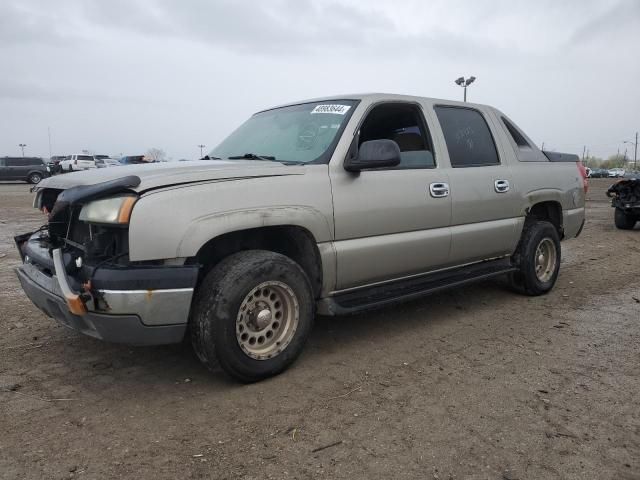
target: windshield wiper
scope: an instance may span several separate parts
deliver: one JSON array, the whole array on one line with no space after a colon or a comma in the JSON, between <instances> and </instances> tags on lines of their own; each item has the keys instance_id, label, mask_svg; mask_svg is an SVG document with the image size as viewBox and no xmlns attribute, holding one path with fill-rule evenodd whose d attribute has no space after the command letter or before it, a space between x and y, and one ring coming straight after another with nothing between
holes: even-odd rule
<instances>
[{"instance_id":1,"label":"windshield wiper","mask_svg":"<svg viewBox=\"0 0 640 480\"><path fill-rule=\"evenodd\" d=\"M233 156L229 156L228 159L240 159L259 160L272 161L276 161L276 157L274 156L259 155L252 153L246 153L243 155Z\"/></svg>"}]
</instances>

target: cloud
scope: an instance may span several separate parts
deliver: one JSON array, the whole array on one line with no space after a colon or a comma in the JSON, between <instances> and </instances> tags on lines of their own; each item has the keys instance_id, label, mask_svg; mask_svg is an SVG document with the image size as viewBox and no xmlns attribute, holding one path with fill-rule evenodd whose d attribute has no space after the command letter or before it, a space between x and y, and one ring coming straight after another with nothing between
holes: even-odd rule
<instances>
[{"instance_id":1,"label":"cloud","mask_svg":"<svg viewBox=\"0 0 640 480\"><path fill-rule=\"evenodd\" d=\"M28 131L52 125L60 142L74 150L93 147L102 151L143 150L151 146L161 147L175 157L188 156L186 145L215 142L255 110L294 100L353 91L384 91L459 99L461 91L452 81L460 75L477 75L469 98L502 108L534 138L558 145L604 144L636 130L639 92L634 83L640 72L630 47L640 44L640 0L620 0L614 3L597 0L491 0L475 1L417 0L182 0L1 0L0 5L0 107L13 121L0 131L0 150L19 138L36 148L37 141L28 139Z\"/></svg>"},{"instance_id":2,"label":"cloud","mask_svg":"<svg viewBox=\"0 0 640 480\"><path fill-rule=\"evenodd\" d=\"M14 102L18 101L67 103L68 102L78 102L91 103L96 102L108 104L118 103L148 105L171 105L171 102L159 102L158 100L145 98L140 96L115 94L107 91L96 89L59 86L55 86L27 81L19 81L4 79L0 79L0 100Z\"/></svg>"},{"instance_id":3,"label":"cloud","mask_svg":"<svg viewBox=\"0 0 640 480\"><path fill-rule=\"evenodd\" d=\"M635 37L635 46L640 42L640 2L636 0L623 0L613 4L607 4L607 8L603 11L589 19L576 29L572 34L568 42L573 45L606 46L613 41L617 43L620 40L628 41L630 37ZM631 47L631 43L626 46Z\"/></svg>"}]
</instances>

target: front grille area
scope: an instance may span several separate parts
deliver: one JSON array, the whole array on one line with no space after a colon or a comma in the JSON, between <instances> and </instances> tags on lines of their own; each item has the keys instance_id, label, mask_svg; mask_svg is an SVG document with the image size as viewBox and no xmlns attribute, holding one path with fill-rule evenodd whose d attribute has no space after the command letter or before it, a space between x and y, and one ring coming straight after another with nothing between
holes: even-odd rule
<instances>
[{"instance_id":1,"label":"front grille area","mask_svg":"<svg viewBox=\"0 0 640 480\"><path fill-rule=\"evenodd\" d=\"M45 190L42 198L48 200L42 204L49 211L48 234L48 240L51 248L60 248L77 256L82 256L85 263L99 263L103 262L124 264L128 262L128 228L120 226L102 225L91 224L80 221L79 217L82 205L70 205L57 202L52 204L51 201L56 201L57 197L50 194Z\"/></svg>"}]
</instances>

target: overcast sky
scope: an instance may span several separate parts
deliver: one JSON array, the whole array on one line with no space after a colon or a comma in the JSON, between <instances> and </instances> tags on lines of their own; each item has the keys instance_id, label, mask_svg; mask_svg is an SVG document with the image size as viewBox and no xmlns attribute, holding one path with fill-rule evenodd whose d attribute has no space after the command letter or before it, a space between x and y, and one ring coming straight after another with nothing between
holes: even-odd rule
<instances>
[{"instance_id":1,"label":"overcast sky","mask_svg":"<svg viewBox=\"0 0 640 480\"><path fill-rule=\"evenodd\" d=\"M49 156L47 130L50 126L53 155L72 153L85 149L108 154L135 154L153 147L164 149L171 158L196 158L200 142L212 148L253 112L277 104L325 95L379 91L461 100L463 90L452 82L461 75L478 77L469 90L469 100L493 105L504 111L538 143L554 149L582 154L583 145L599 157L613 154L640 129L640 0L515 0L475 1L403 0L284 0L262 1L218 0L39 0L2 0L0 4L0 156L19 154L18 143L27 143L27 155Z\"/></svg>"}]
</instances>

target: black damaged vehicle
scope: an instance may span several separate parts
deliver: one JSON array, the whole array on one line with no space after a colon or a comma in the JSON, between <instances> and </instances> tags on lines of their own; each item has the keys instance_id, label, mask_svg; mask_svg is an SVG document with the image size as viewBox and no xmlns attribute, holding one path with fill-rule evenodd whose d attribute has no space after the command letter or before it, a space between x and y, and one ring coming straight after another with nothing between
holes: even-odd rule
<instances>
[{"instance_id":1,"label":"black damaged vehicle","mask_svg":"<svg viewBox=\"0 0 640 480\"><path fill-rule=\"evenodd\" d=\"M606 192L607 196L612 199L612 205L615 209L614 219L617 229L632 230L640 219L640 179L634 178L620 181L612 185Z\"/></svg>"}]
</instances>

